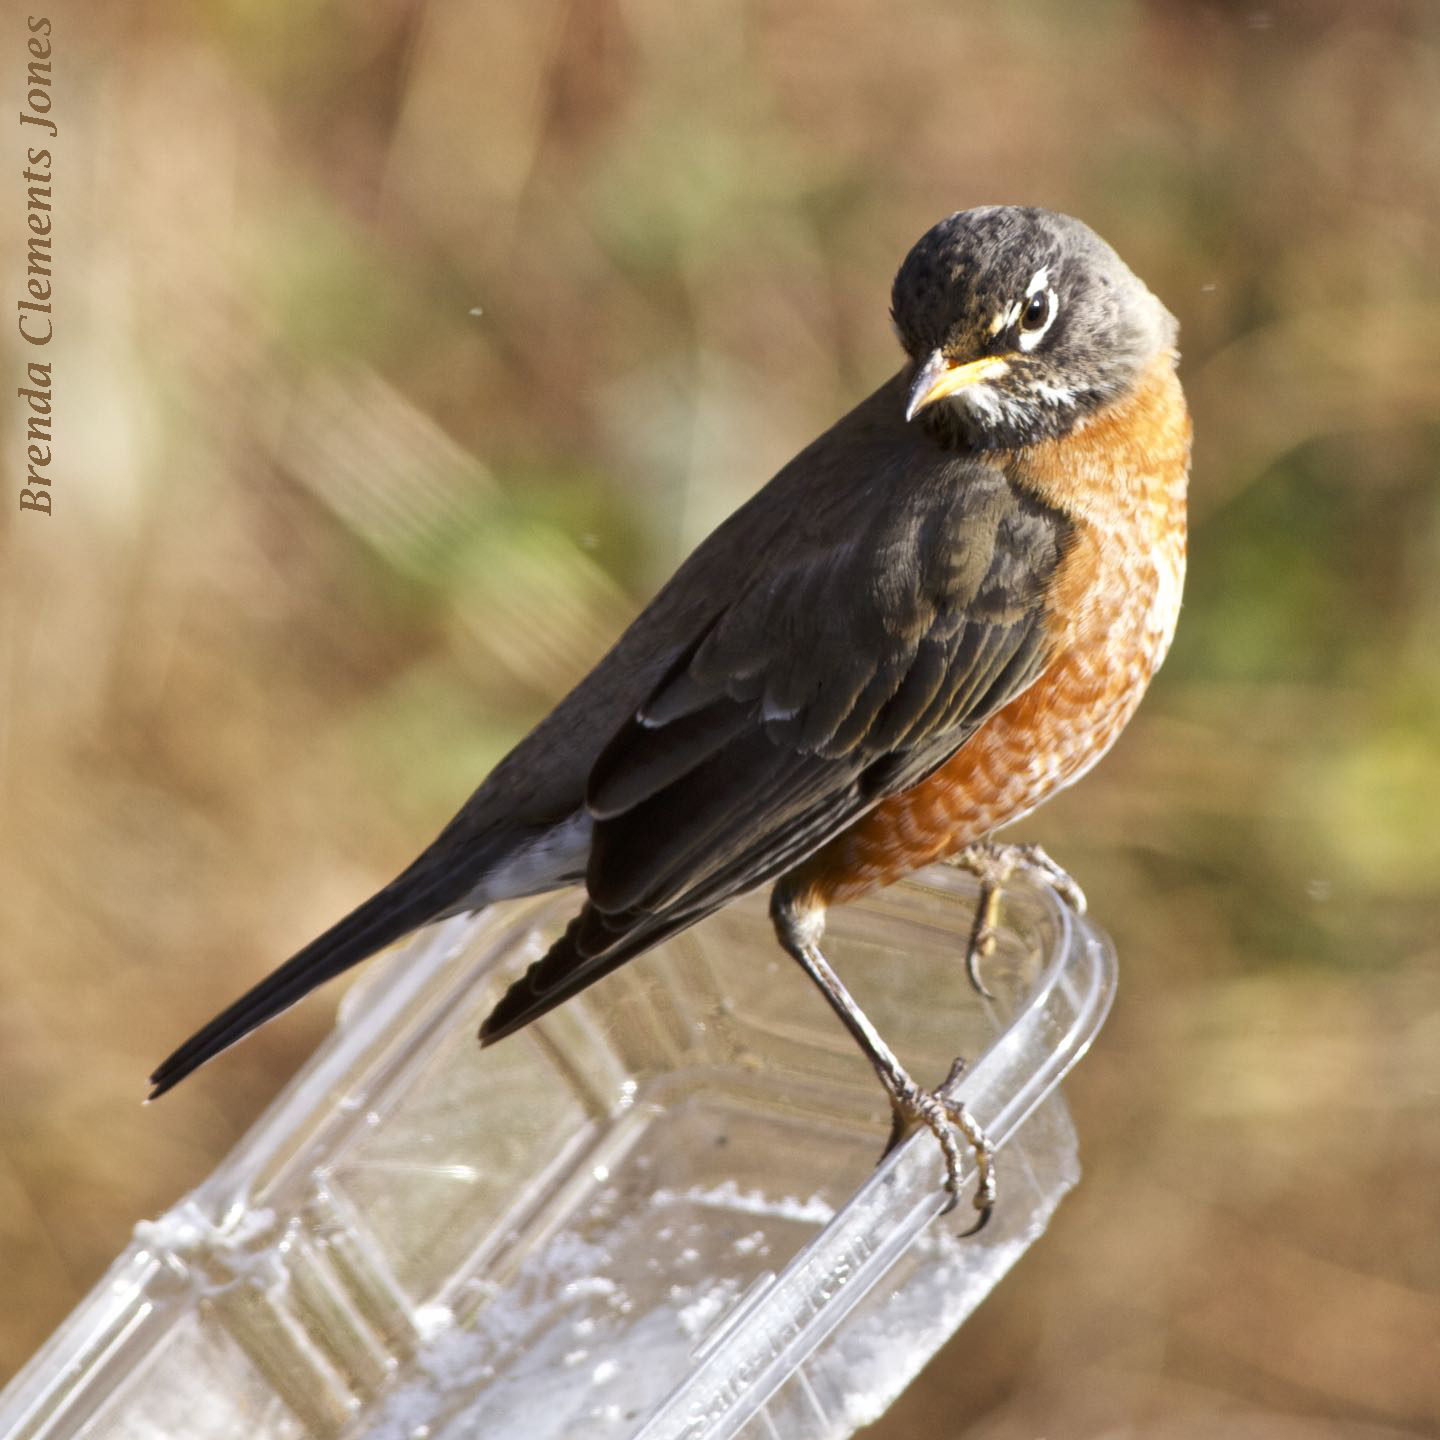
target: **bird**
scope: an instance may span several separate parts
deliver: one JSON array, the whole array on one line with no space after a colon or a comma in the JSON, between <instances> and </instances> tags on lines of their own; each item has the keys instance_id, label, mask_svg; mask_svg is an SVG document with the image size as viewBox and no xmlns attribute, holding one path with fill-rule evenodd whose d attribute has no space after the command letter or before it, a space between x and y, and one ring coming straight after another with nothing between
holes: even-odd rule
<instances>
[{"instance_id":1,"label":"bird","mask_svg":"<svg viewBox=\"0 0 1440 1440\"><path fill-rule=\"evenodd\" d=\"M580 910L548 952L508 989L479 1030L483 1046L516 1032L619 966L748 892L767 886L778 944L808 973L876 1070L893 1110L892 1143L922 1125L940 1140L951 1205L960 1191L959 1131L977 1156L979 1228L995 1204L990 1142L962 1105L915 1083L848 993L821 950L827 910L941 859L974 871L982 884L967 966L992 942L999 894L1016 869L1031 869L1079 906L1079 888L1037 847L1001 844L993 836L1094 766L1125 727L1171 644L1184 579L1191 424L1178 376L1177 321L1105 241L1080 220L1042 208L999 205L960 210L932 226L904 257L891 288L891 320L904 355L900 369L789 462L696 548L586 677L499 762L430 845L391 882L302 949L174 1051L152 1074L152 1099L327 980L428 923L507 899L583 884Z\"/></svg>"}]
</instances>

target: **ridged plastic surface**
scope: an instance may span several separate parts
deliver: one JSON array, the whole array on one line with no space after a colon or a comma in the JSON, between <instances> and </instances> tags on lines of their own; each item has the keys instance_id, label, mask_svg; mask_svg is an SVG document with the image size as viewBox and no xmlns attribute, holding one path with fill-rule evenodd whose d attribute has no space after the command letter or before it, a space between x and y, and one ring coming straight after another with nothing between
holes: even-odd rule
<instances>
[{"instance_id":1,"label":"ridged plastic surface","mask_svg":"<svg viewBox=\"0 0 1440 1440\"><path fill-rule=\"evenodd\" d=\"M0 1399L0 1433L16 1440L334 1437L398 1440L726 1437L837 1440L878 1416L1040 1233L1078 1174L1075 1137L1055 1087L1101 1026L1115 986L1109 942L1047 894L1019 888L1007 897L1005 934L985 973L993 1001L970 989L961 963L975 892L966 878L938 869L833 916L825 948L862 1005L920 1080L937 1083L958 1053L972 1060L957 1089L1000 1147L1000 1207L981 1236L957 1238L974 1217L965 1204L943 1220L938 1146L922 1132L876 1169L890 1120L879 1084L807 979L775 946L762 900L746 901L620 971L541 1023L481 1054L474 1031L508 978L537 956L574 910L573 895L515 904L436 927L382 962L347 997L336 1033L210 1180L158 1221L140 1225L130 1249Z\"/></svg>"}]
</instances>

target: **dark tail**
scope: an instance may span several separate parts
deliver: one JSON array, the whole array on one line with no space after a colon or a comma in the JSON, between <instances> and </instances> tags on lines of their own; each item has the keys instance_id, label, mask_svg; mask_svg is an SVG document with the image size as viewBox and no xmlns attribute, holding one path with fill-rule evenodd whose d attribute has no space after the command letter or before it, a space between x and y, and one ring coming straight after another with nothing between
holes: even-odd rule
<instances>
[{"instance_id":1,"label":"dark tail","mask_svg":"<svg viewBox=\"0 0 1440 1440\"><path fill-rule=\"evenodd\" d=\"M151 1100L165 1093L200 1066L303 997L313 989L438 916L448 906L460 902L476 882L478 866L455 863L456 856L437 856L433 846L402 874L305 947L180 1046L152 1074Z\"/></svg>"},{"instance_id":2,"label":"dark tail","mask_svg":"<svg viewBox=\"0 0 1440 1440\"><path fill-rule=\"evenodd\" d=\"M804 814L780 832L777 846L764 864L756 868L743 850L728 863L719 866L672 908L650 913L632 910L607 914L588 903L549 950L509 987L479 1030L482 1045L489 1045L531 1023L625 963L709 916L737 895L774 880L814 850L825 837Z\"/></svg>"},{"instance_id":3,"label":"dark tail","mask_svg":"<svg viewBox=\"0 0 1440 1440\"><path fill-rule=\"evenodd\" d=\"M702 919L710 911L702 910L671 917L655 916L642 927L628 929L618 935L606 935L604 916L587 905L541 959L535 962L505 992L478 1032L482 1046L487 1046L528 1025L633 958Z\"/></svg>"}]
</instances>

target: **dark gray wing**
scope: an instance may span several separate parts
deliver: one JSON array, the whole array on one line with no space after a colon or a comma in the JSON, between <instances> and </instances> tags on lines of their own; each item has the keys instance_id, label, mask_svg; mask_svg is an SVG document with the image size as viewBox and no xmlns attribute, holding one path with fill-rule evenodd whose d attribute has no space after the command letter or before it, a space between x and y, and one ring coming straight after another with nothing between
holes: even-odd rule
<instances>
[{"instance_id":1,"label":"dark gray wing","mask_svg":"<svg viewBox=\"0 0 1440 1440\"><path fill-rule=\"evenodd\" d=\"M503 1002L486 1027L491 1038L532 1018L623 961L741 892L784 872L886 793L912 783L955 749L989 711L1026 685L1047 658L1040 599L1065 539L1064 521L1015 495L995 467L942 452L903 417L909 370L898 373L805 449L701 544L589 675L495 768L432 845L394 882L308 945L175 1052L155 1073L156 1094L317 985L419 925L521 887L566 883L566 872L515 878L515 860L577 815L587 792L596 815L589 878L592 902L553 952Z\"/></svg>"},{"instance_id":2,"label":"dark gray wing","mask_svg":"<svg viewBox=\"0 0 1440 1440\"><path fill-rule=\"evenodd\" d=\"M608 742L590 772L586 801L594 821L585 910L549 954L506 994L481 1032L487 1042L520 1027L638 952L792 867L882 798L914 784L952 755L983 720L1027 687L1047 665L1053 648L1045 597L1070 532L1065 519L1014 488L1001 470L975 461L941 464L899 493L872 497L859 523L756 578L702 628L646 701Z\"/></svg>"}]
</instances>

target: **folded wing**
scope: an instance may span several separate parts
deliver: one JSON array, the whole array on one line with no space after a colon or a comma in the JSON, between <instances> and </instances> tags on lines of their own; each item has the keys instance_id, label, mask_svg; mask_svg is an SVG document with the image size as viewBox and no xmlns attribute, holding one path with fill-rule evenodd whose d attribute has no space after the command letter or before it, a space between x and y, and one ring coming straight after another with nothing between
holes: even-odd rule
<instances>
[{"instance_id":1,"label":"folded wing","mask_svg":"<svg viewBox=\"0 0 1440 1440\"><path fill-rule=\"evenodd\" d=\"M983 721L1034 682L1054 653L1045 597L1070 533L1066 519L1018 491L999 468L971 461L936 474L912 492L889 497L857 531L805 549L778 572L766 573L703 623L659 685L609 740L590 772L586 799L594 824L587 878L588 903L560 941L507 992L480 1032L487 1042L518 1029L634 955L793 867L882 798L910 787L953 755Z\"/></svg>"}]
</instances>

